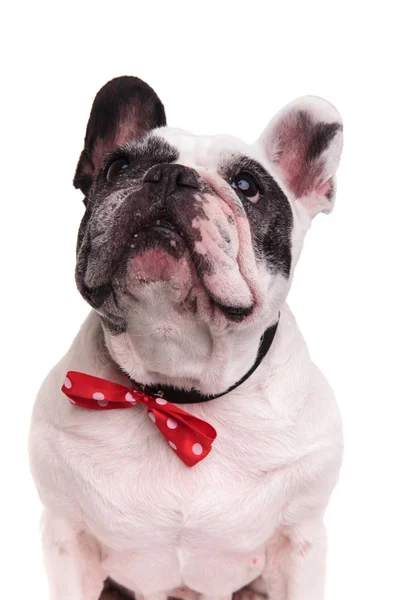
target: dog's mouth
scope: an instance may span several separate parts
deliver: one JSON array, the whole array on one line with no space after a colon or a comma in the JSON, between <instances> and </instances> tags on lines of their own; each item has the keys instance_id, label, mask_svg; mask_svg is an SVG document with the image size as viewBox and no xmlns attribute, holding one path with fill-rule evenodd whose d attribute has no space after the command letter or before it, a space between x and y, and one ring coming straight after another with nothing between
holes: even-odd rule
<instances>
[{"instance_id":1,"label":"dog's mouth","mask_svg":"<svg viewBox=\"0 0 400 600\"><path fill-rule=\"evenodd\" d=\"M230 320L228 321L240 323L247 317L251 315L254 309L254 304L247 307L236 307L222 304L222 303L214 301L214 305Z\"/></svg>"},{"instance_id":2,"label":"dog's mouth","mask_svg":"<svg viewBox=\"0 0 400 600\"><path fill-rule=\"evenodd\" d=\"M172 234L177 235L182 238L182 232L178 231L177 227L170 222L162 219L159 219L154 222L146 225L137 230L134 235L135 236L142 231L150 230L164 234L168 236Z\"/></svg>"},{"instance_id":3,"label":"dog's mouth","mask_svg":"<svg viewBox=\"0 0 400 600\"><path fill-rule=\"evenodd\" d=\"M181 289L180 298L187 298L191 289L196 287L198 294L207 282L207 278L211 279L219 277L218 271L213 272L211 265L207 266L208 256L193 251L193 246L190 242L190 235L181 229L172 220L161 218L138 228L133 235L128 264L128 290L135 298L141 286L158 282L169 282L175 290ZM209 289L206 294L214 307L220 310L229 321L239 323L252 314L255 304L251 301L245 305L236 306L228 301L222 301L223 293L219 299Z\"/></svg>"},{"instance_id":4,"label":"dog's mouth","mask_svg":"<svg viewBox=\"0 0 400 600\"><path fill-rule=\"evenodd\" d=\"M143 225L133 233L130 244L127 265L127 291L135 296L143 285L163 282L171 284L174 289L185 289L185 297L187 293L187 287L191 282L191 262L190 253L182 232L172 221L161 218Z\"/></svg>"},{"instance_id":5,"label":"dog's mouth","mask_svg":"<svg viewBox=\"0 0 400 600\"><path fill-rule=\"evenodd\" d=\"M129 248L129 259L138 256L144 256L145 253L151 250L166 254L175 260L181 258L185 253L187 247L183 233L172 221L160 218L152 222L143 225L133 232Z\"/></svg>"}]
</instances>

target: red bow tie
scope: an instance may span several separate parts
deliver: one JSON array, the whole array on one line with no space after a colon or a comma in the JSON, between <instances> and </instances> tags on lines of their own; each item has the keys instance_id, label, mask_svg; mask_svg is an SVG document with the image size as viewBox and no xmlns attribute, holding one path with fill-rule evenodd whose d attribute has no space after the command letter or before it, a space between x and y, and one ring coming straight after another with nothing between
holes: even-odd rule
<instances>
[{"instance_id":1,"label":"red bow tie","mask_svg":"<svg viewBox=\"0 0 400 600\"><path fill-rule=\"evenodd\" d=\"M86 409L105 410L123 408L131 408L139 404L146 406L149 417L166 439L169 445L186 465L193 466L206 457L211 450L212 443L217 435L215 429L208 423L192 415L161 398L148 395L137 389L128 387L97 377L74 371L68 371L61 391L70 399L70 403Z\"/></svg>"}]
</instances>

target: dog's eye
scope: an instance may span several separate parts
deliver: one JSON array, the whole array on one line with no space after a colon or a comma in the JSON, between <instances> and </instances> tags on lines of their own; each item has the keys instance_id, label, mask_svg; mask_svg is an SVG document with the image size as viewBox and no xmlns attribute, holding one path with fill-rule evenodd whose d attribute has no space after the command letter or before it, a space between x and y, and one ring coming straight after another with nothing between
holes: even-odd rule
<instances>
[{"instance_id":1,"label":"dog's eye","mask_svg":"<svg viewBox=\"0 0 400 600\"><path fill-rule=\"evenodd\" d=\"M259 186L255 177L250 173L245 171L241 171L234 179L231 184L233 188L241 191L251 202L255 203L259 200L260 196Z\"/></svg>"},{"instance_id":2,"label":"dog's eye","mask_svg":"<svg viewBox=\"0 0 400 600\"><path fill-rule=\"evenodd\" d=\"M129 165L129 161L125 158L121 157L113 161L110 165L107 171L107 180L110 180L119 174L122 170L126 169Z\"/></svg>"}]
</instances>

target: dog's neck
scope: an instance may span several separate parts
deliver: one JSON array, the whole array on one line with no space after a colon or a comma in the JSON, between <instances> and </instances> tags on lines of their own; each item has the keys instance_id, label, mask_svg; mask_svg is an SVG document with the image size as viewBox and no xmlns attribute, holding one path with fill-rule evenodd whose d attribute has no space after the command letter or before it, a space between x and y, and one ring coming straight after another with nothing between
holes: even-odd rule
<instances>
[{"instance_id":1,"label":"dog's neck","mask_svg":"<svg viewBox=\"0 0 400 600\"><path fill-rule=\"evenodd\" d=\"M189 314L177 311L162 305L162 300L155 301L143 308L138 305L130 320L127 332L114 337L106 332L106 344L113 359L126 374L135 381L146 385L159 384L189 389L194 388L207 395L221 393L237 382L252 366L256 360L261 338L265 330L278 320L278 312L265 321L250 326L244 330L228 329L224 331L215 331Z\"/></svg>"}]
</instances>

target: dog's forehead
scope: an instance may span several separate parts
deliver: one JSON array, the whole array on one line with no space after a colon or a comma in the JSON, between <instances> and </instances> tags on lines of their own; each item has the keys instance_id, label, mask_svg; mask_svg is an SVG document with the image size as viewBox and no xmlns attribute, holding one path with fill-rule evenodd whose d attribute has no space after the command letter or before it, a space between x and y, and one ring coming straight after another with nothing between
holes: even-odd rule
<instances>
[{"instance_id":1,"label":"dog's forehead","mask_svg":"<svg viewBox=\"0 0 400 600\"><path fill-rule=\"evenodd\" d=\"M227 159L236 155L241 156L245 155L263 163L263 157L257 147L252 146L233 136L225 135L196 135L184 130L176 128L165 127L158 130L152 134L167 141L169 145L178 151L179 155L178 161L182 164L195 165L211 168L216 168Z\"/></svg>"}]
</instances>

